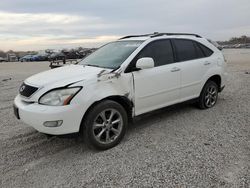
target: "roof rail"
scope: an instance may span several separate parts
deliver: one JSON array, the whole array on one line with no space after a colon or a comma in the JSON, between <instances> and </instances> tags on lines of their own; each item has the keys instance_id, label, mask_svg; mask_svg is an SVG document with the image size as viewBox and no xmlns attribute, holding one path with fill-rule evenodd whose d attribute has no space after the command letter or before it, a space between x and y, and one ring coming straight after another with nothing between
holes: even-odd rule
<instances>
[{"instance_id":1,"label":"roof rail","mask_svg":"<svg viewBox=\"0 0 250 188\"><path fill-rule=\"evenodd\" d=\"M183 35L194 36L199 38L203 38L199 35L190 33L163 33L155 32L150 34L136 35L130 35L120 38L119 40L130 38L137 37L152 37L150 38L158 37L166 35L168 36L179 35Z\"/></svg>"},{"instance_id":2,"label":"roof rail","mask_svg":"<svg viewBox=\"0 0 250 188\"><path fill-rule=\"evenodd\" d=\"M136 35L130 35L120 38L119 40L130 38L137 37L145 37L149 36L149 37L159 34L158 32L155 32L150 34Z\"/></svg>"},{"instance_id":3,"label":"roof rail","mask_svg":"<svg viewBox=\"0 0 250 188\"><path fill-rule=\"evenodd\" d=\"M162 36L167 35L167 36L178 35L185 35L194 36L200 38L202 38L200 35L188 33L157 33L153 35L152 34L151 38Z\"/></svg>"}]
</instances>

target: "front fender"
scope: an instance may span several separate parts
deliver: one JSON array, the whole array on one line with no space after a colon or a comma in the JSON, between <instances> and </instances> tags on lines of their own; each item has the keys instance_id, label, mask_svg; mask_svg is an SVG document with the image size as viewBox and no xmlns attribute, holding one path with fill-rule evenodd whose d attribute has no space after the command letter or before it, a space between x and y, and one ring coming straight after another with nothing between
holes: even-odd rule
<instances>
[{"instance_id":1,"label":"front fender","mask_svg":"<svg viewBox=\"0 0 250 188\"><path fill-rule=\"evenodd\" d=\"M71 102L72 104L77 103L77 104L82 106L80 113L84 116L88 109L95 103L109 97L114 96L123 96L127 97L130 101L134 102L133 80L133 78L131 74L121 74L120 76L112 78L105 80L101 80L97 79L92 81L85 85L83 83L83 89L75 96Z\"/></svg>"}]
</instances>

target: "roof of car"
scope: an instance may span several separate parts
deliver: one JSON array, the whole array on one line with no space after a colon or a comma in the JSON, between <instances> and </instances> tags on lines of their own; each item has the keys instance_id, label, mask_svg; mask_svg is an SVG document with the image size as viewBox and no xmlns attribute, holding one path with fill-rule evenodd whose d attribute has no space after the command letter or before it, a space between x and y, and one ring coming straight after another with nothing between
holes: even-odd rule
<instances>
[{"instance_id":1,"label":"roof of car","mask_svg":"<svg viewBox=\"0 0 250 188\"><path fill-rule=\"evenodd\" d=\"M188 33L158 33L156 32L151 34L137 35L131 35L123 37L120 39L118 40L143 40L143 41L147 40L151 38L203 38L200 35Z\"/></svg>"}]
</instances>

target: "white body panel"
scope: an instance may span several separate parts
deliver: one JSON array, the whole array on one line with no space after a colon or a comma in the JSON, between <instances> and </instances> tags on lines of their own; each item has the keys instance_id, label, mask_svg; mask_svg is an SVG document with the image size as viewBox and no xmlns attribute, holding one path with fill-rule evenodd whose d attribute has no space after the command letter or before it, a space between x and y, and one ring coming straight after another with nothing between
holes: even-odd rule
<instances>
[{"instance_id":1,"label":"white body panel","mask_svg":"<svg viewBox=\"0 0 250 188\"><path fill-rule=\"evenodd\" d=\"M111 96L119 96L126 97L133 105L132 116L138 115L167 106L198 97L205 83L211 76L218 75L221 77L221 85L223 88L225 81L225 63L222 55L220 51L205 39L191 36L163 36L155 38L143 37L127 39L123 40L143 40L144 42L121 64L120 68L113 72L109 69L76 65L67 66L37 74L25 80L25 83L40 89L28 98L18 95L15 99L14 104L19 110L20 119L26 123L32 126L40 132L57 135L77 132L79 131L82 119L88 109L96 102ZM214 51L213 55L207 58L193 60L185 62L179 62L162 66L126 73L125 70L134 58L146 45L155 40L164 39L171 39L173 38L181 38L195 40L205 45ZM69 105L63 106L50 106L38 104L39 98L45 93L53 89L68 86L80 86L84 88L73 98ZM57 120L63 120L63 124L59 127L49 128L42 125L46 121L55 121Z\"/></svg>"},{"instance_id":2,"label":"white body panel","mask_svg":"<svg viewBox=\"0 0 250 188\"><path fill-rule=\"evenodd\" d=\"M203 86L204 85L203 80L204 75L206 75L209 70L213 66L213 60L209 58L203 58L201 59L187 61L179 63L181 65L179 65L181 69L181 92L180 90L181 96L181 101L184 101L198 97Z\"/></svg>"},{"instance_id":3,"label":"white body panel","mask_svg":"<svg viewBox=\"0 0 250 188\"><path fill-rule=\"evenodd\" d=\"M169 105L179 102L180 96L180 80L181 78L180 71L172 72L172 70L176 67L178 63L174 63L176 64L172 64L139 71L132 73L134 74L135 92L135 115L139 115L143 113L147 112Z\"/></svg>"}]
</instances>

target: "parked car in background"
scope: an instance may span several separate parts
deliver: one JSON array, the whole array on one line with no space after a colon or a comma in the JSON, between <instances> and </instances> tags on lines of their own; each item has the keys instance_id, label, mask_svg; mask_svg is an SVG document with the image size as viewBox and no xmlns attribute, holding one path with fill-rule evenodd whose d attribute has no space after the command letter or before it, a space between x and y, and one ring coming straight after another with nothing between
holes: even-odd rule
<instances>
[{"instance_id":1,"label":"parked car in background","mask_svg":"<svg viewBox=\"0 0 250 188\"><path fill-rule=\"evenodd\" d=\"M66 59L82 59L83 57L77 50L73 49L69 50L65 49L64 48L61 52L64 54Z\"/></svg>"},{"instance_id":2,"label":"parked car in background","mask_svg":"<svg viewBox=\"0 0 250 188\"><path fill-rule=\"evenodd\" d=\"M224 49L223 48L222 46L217 43L217 42L210 39L207 39L208 41L220 50Z\"/></svg>"},{"instance_id":3,"label":"parked car in background","mask_svg":"<svg viewBox=\"0 0 250 188\"><path fill-rule=\"evenodd\" d=\"M64 53L60 52L55 52L53 53L48 57L49 61L66 60L64 59L66 59L66 55Z\"/></svg>"},{"instance_id":4,"label":"parked car in background","mask_svg":"<svg viewBox=\"0 0 250 188\"><path fill-rule=\"evenodd\" d=\"M32 61L33 55L26 55L22 57L18 60L20 61L23 62L28 62Z\"/></svg>"},{"instance_id":5,"label":"parked car in background","mask_svg":"<svg viewBox=\"0 0 250 188\"><path fill-rule=\"evenodd\" d=\"M37 54L39 55L34 55L31 57L31 61L47 61L48 59L48 55L41 55Z\"/></svg>"},{"instance_id":6,"label":"parked car in background","mask_svg":"<svg viewBox=\"0 0 250 188\"><path fill-rule=\"evenodd\" d=\"M121 141L125 134L129 121L135 117L145 113L171 105L190 100L194 100L201 109L206 109L214 107L217 101L219 92L225 87L226 65L224 57L219 49L202 37L195 34L167 33L155 33L153 34L134 36L126 36L117 41L105 45L84 59L78 65L72 65L50 70L27 78L21 86L19 92L14 101L14 112L17 118L32 126L39 131L45 133L53 135L59 135L79 132L83 135L88 145L101 150L113 147Z\"/></svg>"},{"instance_id":7,"label":"parked car in background","mask_svg":"<svg viewBox=\"0 0 250 188\"><path fill-rule=\"evenodd\" d=\"M2 57L0 57L0 62L7 62L7 59Z\"/></svg>"}]
</instances>

